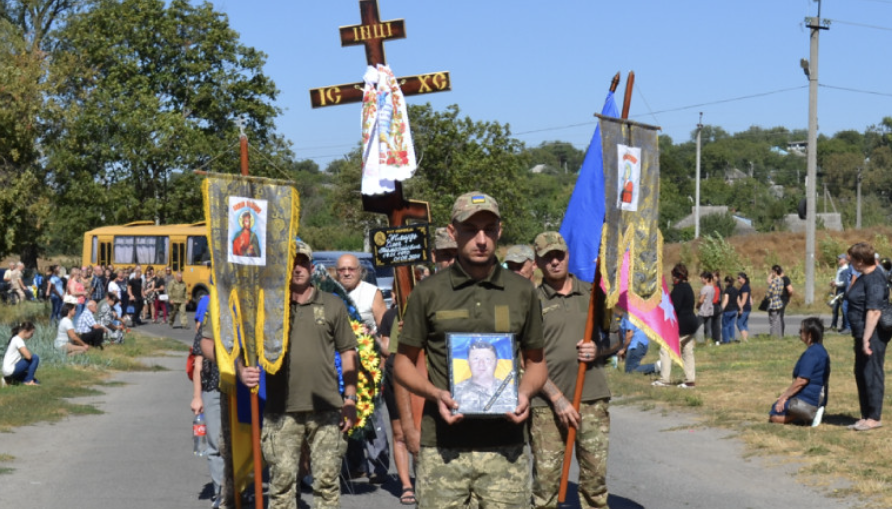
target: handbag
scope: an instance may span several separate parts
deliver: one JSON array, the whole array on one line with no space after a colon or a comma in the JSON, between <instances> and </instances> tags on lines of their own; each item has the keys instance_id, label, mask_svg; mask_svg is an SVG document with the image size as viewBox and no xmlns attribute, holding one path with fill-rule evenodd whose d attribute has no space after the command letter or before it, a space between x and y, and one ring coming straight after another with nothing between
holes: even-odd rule
<instances>
[{"instance_id":1,"label":"handbag","mask_svg":"<svg viewBox=\"0 0 892 509\"><path fill-rule=\"evenodd\" d=\"M78 305L79 303L78 298L66 292L64 296L63 297L63 303Z\"/></svg>"},{"instance_id":2,"label":"handbag","mask_svg":"<svg viewBox=\"0 0 892 509\"><path fill-rule=\"evenodd\" d=\"M160 294L159 296L158 294L157 300L164 302L166 302L169 300L169 296L166 294Z\"/></svg>"},{"instance_id":3,"label":"handbag","mask_svg":"<svg viewBox=\"0 0 892 509\"><path fill-rule=\"evenodd\" d=\"M892 303L885 301L881 310L881 314L877 324L879 329L885 332L889 332L892 331Z\"/></svg>"},{"instance_id":4,"label":"handbag","mask_svg":"<svg viewBox=\"0 0 892 509\"><path fill-rule=\"evenodd\" d=\"M768 311L770 303L770 300L768 296L765 296L759 305L758 309L761 311Z\"/></svg>"},{"instance_id":5,"label":"handbag","mask_svg":"<svg viewBox=\"0 0 892 509\"><path fill-rule=\"evenodd\" d=\"M797 420L812 422L818 409L817 406L809 404L798 398L794 397L789 400L789 404L787 410L787 414Z\"/></svg>"}]
</instances>

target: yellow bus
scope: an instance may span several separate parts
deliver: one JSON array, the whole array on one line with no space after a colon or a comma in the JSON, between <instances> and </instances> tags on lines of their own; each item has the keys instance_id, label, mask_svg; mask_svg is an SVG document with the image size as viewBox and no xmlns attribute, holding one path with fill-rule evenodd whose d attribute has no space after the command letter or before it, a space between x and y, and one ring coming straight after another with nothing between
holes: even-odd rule
<instances>
[{"instance_id":1,"label":"yellow bus","mask_svg":"<svg viewBox=\"0 0 892 509\"><path fill-rule=\"evenodd\" d=\"M88 231L84 234L83 251L83 265L113 265L116 270L130 268L139 264L144 272L150 265L157 271L169 265L174 272L181 270L190 296L196 303L208 290L211 258L208 244L206 222L201 222L190 224L156 225L151 221L140 221L118 226L105 226Z\"/></svg>"}]
</instances>

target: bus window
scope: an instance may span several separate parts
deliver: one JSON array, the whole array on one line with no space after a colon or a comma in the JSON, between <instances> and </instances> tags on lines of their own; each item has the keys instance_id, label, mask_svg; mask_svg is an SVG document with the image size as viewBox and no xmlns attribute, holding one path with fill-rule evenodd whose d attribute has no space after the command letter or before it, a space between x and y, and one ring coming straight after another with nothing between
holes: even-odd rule
<instances>
[{"instance_id":1,"label":"bus window","mask_svg":"<svg viewBox=\"0 0 892 509\"><path fill-rule=\"evenodd\" d=\"M173 244L172 255L172 261L171 263L173 271L183 271L185 267L183 262L185 249L184 248L184 243L180 242L176 242Z\"/></svg>"},{"instance_id":2,"label":"bus window","mask_svg":"<svg viewBox=\"0 0 892 509\"><path fill-rule=\"evenodd\" d=\"M115 264L166 265L168 260L169 242L168 237L154 236L116 236L114 244L114 256Z\"/></svg>"},{"instance_id":3,"label":"bus window","mask_svg":"<svg viewBox=\"0 0 892 509\"><path fill-rule=\"evenodd\" d=\"M135 259L134 241L134 237L130 236L116 236L114 240L114 265L126 265L133 264Z\"/></svg>"},{"instance_id":4,"label":"bus window","mask_svg":"<svg viewBox=\"0 0 892 509\"><path fill-rule=\"evenodd\" d=\"M98 241L98 237L93 235L92 240L92 247L91 260L91 264L95 265L97 263Z\"/></svg>"},{"instance_id":5,"label":"bus window","mask_svg":"<svg viewBox=\"0 0 892 509\"><path fill-rule=\"evenodd\" d=\"M209 252L207 238L204 236L188 236L187 263L190 265L201 265L210 261L211 257Z\"/></svg>"},{"instance_id":6,"label":"bus window","mask_svg":"<svg viewBox=\"0 0 892 509\"><path fill-rule=\"evenodd\" d=\"M169 237L152 237L146 236L144 237L135 237L136 241L136 262L142 265L166 265L168 260L168 255Z\"/></svg>"}]
</instances>

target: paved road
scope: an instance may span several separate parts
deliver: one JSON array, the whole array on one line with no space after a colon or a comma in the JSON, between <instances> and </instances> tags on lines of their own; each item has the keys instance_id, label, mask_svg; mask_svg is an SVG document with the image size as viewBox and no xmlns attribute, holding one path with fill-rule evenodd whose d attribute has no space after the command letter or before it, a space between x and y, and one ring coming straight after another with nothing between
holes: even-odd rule
<instances>
[{"instance_id":1,"label":"paved road","mask_svg":"<svg viewBox=\"0 0 892 509\"><path fill-rule=\"evenodd\" d=\"M104 414L71 417L54 424L41 424L17 429L12 433L0 435L0 452L13 455L12 474L0 475L0 507L87 509L126 507L130 509L184 508L210 508L207 462L191 454L190 386L185 376L183 354L144 360L169 370L117 373L112 379L124 384L101 388L101 395L80 399L85 403L97 404ZM613 405L608 481L611 492L610 502L612 509L695 509L773 507L795 499L798 507L817 509L855 507L797 483L792 474L795 467L770 458L743 458L743 445L727 431L698 427L693 416L646 411L631 406ZM398 508L398 484L393 478L381 488L360 482L343 485L342 505L346 508ZM188 333L150 324L139 329L147 333L172 336L189 343ZM301 507L312 507L312 494L305 493ZM575 496L566 507L579 507Z\"/></svg>"}]
</instances>

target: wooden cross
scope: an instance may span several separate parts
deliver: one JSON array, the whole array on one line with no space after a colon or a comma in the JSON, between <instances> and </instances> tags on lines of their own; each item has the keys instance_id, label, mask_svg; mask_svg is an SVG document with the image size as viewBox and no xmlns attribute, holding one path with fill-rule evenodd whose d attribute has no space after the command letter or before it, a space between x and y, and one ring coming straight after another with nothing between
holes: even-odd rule
<instances>
[{"instance_id":1,"label":"wooden cross","mask_svg":"<svg viewBox=\"0 0 892 509\"><path fill-rule=\"evenodd\" d=\"M379 64L386 65L384 46L386 40L405 38L405 24L403 19L381 21L378 10L377 0L359 0L362 24L343 26L339 28L342 46L364 45L368 65L373 67ZM315 108L360 102L363 97L363 82L310 89L311 105ZM431 73L397 78L404 96L441 92L452 90L449 71Z\"/></svg>"},{"instance_id":2,"label":"wooden cross","mask_svg":"<svg viewBox=\"0 0 892 509\"><path fill-rule=\"evenodd\" d=\"M339 27L342 46L364 45L368 66L386 65L384 46L386 40L405 38L405 24L403 19L381 21L376 0L359 0L362 24ZM430 208L427 202L404 199L401 182L396 181L395 192L362 197L363 209L368 212L386 214L390 226L401 226L411 219L430 222ZM310 89L311 101L313 108L358 102L363 99L363 83ZM448 71L398 78L398 82L404 95L416 95L451 90L451 85ZM413 285L414 275L409 266L397 266L395 270L395 299L399 304L401 314Z\"/></svg>"}]
</instances>

